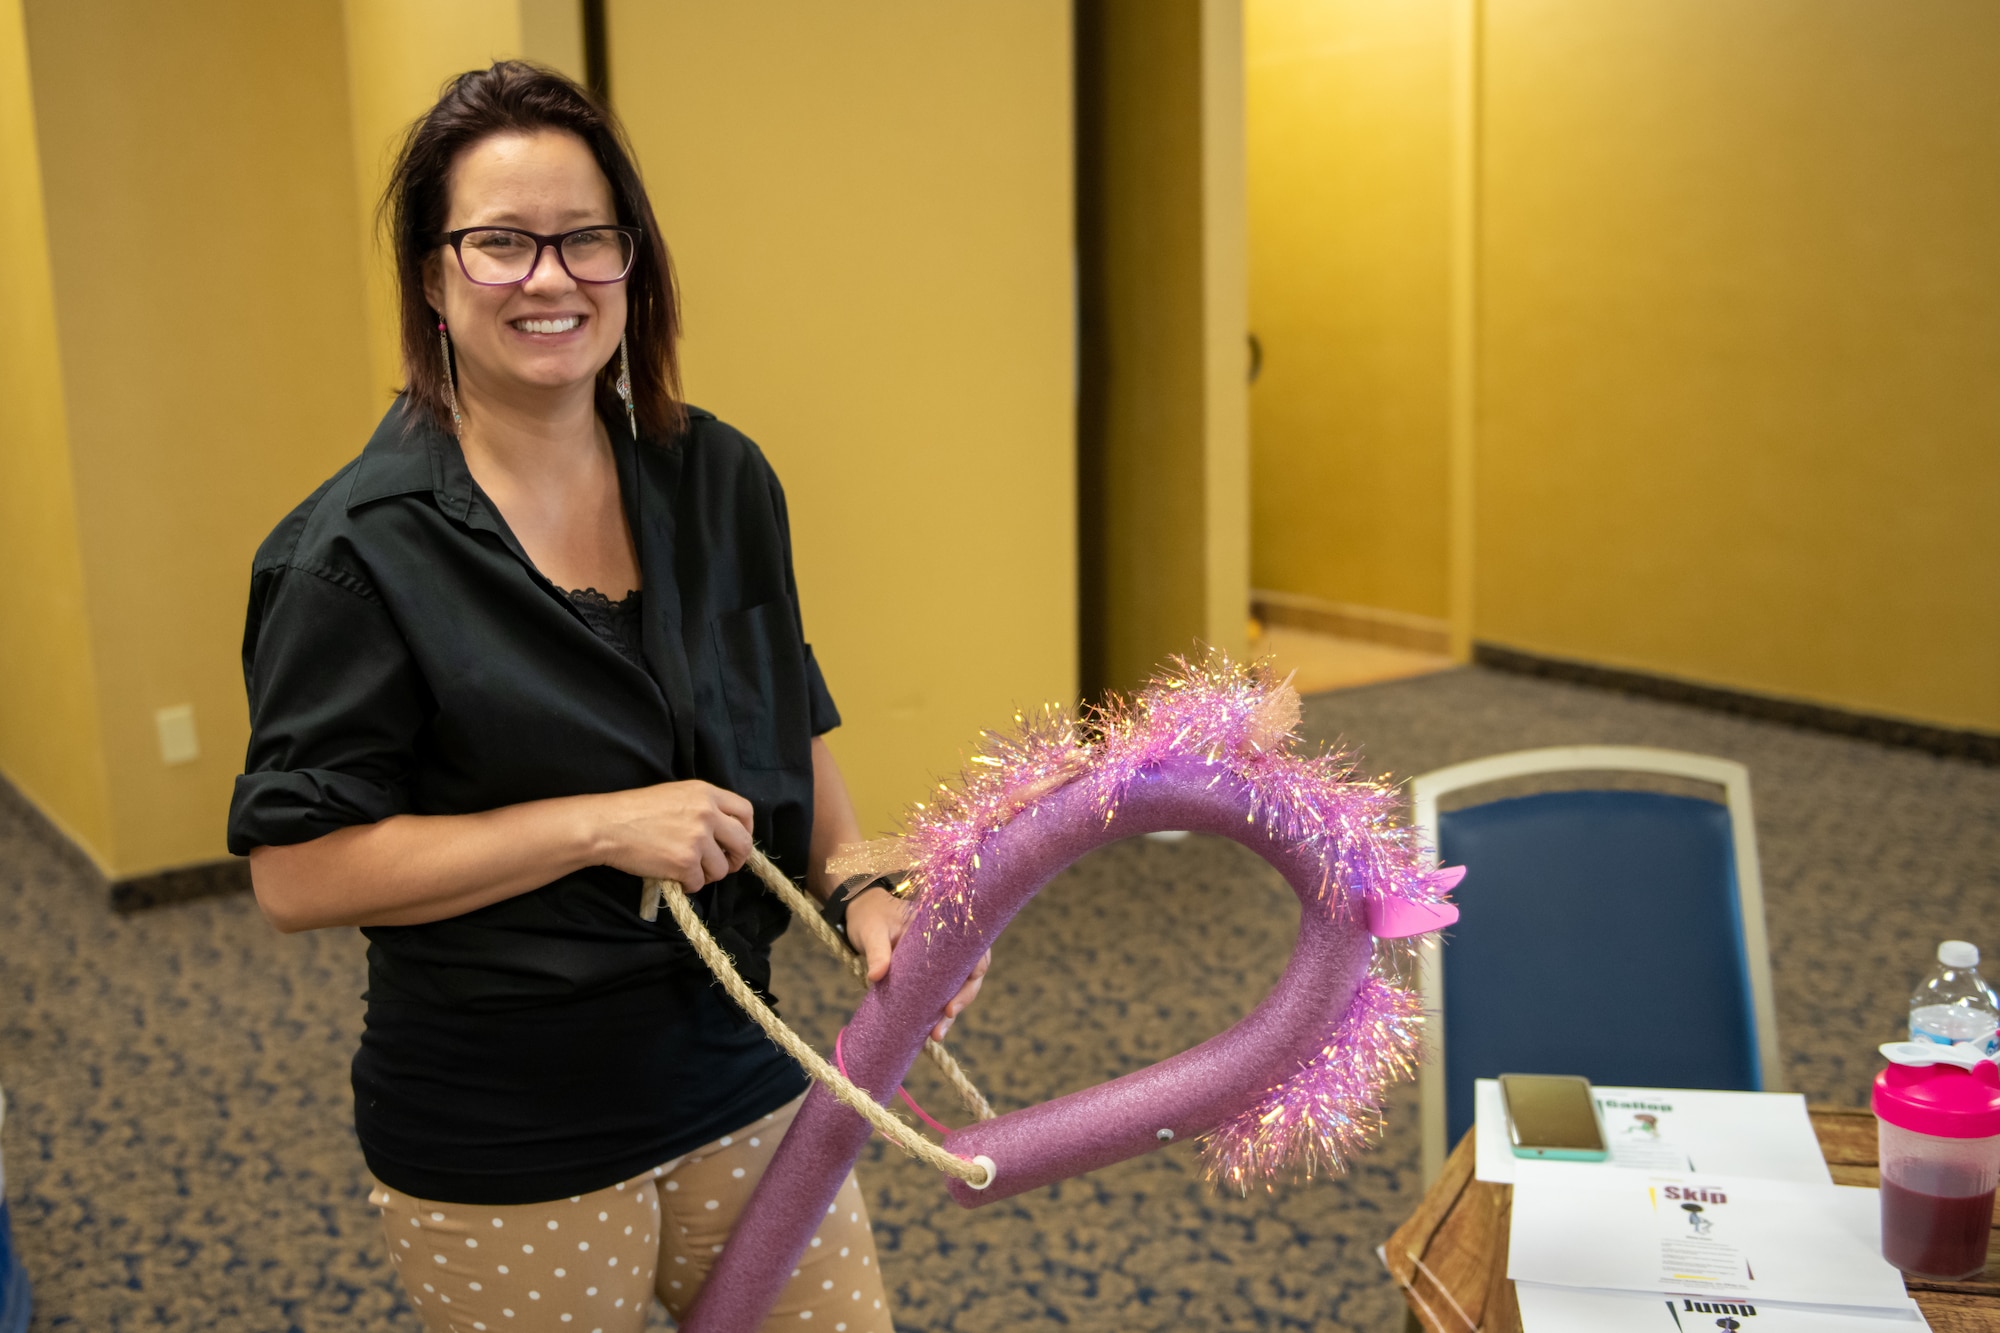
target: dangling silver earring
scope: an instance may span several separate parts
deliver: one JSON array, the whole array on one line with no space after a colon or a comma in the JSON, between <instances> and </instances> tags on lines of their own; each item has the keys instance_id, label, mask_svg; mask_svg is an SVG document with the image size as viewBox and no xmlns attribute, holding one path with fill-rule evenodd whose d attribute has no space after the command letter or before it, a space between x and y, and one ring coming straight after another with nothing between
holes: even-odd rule
<instances>
[{"instance_id":1,"label":"dangling silver earring","mask_svg":"<svg viewBox=\"0 0 2000 1333\"><path fill-rule=\"evenodd\" d=\"M630 370L628 340L626 336L621 335L620 352L620 369L615 384L615 391L625 406L628 418L628 425L633 439L637 440L636 414L633 397Z\"/></svg>"},{"instance_id":2,"label":"dangling silver earring","mask_svg":"<svg viewBox=\"0 0 2000 1333\"><path fill-rule=\"evenodd\" d=\"M445 396L452 415L455 433L462 434L462 419L455 391L455 385L452 372L452 350L445 321L441 316L437 326L440 339L444 377Z\"/></svg>"}]
</instances>

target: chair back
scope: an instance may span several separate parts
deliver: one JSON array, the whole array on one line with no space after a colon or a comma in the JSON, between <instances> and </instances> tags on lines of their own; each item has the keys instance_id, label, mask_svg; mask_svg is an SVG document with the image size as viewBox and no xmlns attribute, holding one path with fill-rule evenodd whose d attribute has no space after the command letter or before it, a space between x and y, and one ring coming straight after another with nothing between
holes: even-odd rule
<instances>
[{"instance_id":1,"label":"chair back","mask_svg":"<svg viewBox=\"0 0 2000 1333\"><path fill-rule=\"evenodd\" d=\"M1462 915L1441 949L1428 945L1424 958L1424 997L1441 1030L1423 1077L1426 1178L1434 1178L1448 1149L1474 1124L1474 1080L1506 1073L1580 1073L1596 1084L1758 1090L1778 1087L1777 1047L1747 773L1739 764L1703 756L1634 747L1562 747L1493 757L1425 775L1414 782L1418 819L1445 862L1469 868L1457 901ZM1509 778L1570 771L1648 773L1690 778L1723 787L1727 803L1643 790L1564 790L1490 801L1439 813L1439 796Z\"/></svg>"}]
</instances>

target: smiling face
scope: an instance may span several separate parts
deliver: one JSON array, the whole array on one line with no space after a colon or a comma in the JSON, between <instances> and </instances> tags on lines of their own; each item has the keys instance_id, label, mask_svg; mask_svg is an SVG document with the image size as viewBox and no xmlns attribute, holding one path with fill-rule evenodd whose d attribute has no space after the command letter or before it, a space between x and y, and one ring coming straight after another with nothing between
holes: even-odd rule
<instances>
[{"instance_id":1,"label":"smiling face","mask_svg":"<svg viewBox=\"0 0 2000 1333\"><path fill-rule=\"evenodd\" d=\"M470 282L449 247L439 246L426 269L425 292L433 308L444 312L456 355L458 393L470 407L483 398L527 405L576 394L591 396L595 378L616 351L626 323L626 283L590 284L574 282L551 249L544 249L533 273L518 285L487 287ZM451 171L445 232L478 226L511 227L546 235L618 221L610 184L583 140L563 131L493 134L462 151Z\"/></svg>"}]
</instances>

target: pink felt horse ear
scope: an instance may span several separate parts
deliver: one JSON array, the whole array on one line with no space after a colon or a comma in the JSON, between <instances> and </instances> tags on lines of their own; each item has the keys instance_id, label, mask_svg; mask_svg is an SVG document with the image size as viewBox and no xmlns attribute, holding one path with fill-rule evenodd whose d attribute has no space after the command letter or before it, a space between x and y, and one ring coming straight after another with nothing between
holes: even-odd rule
<instances>
[{"instance_id":1,"label":"pink felt horse ear","mask_svg":"<svg viewBox=\"0 0 2000 1333\"><path fill-rule=\"evenodd\" d=\"M1382 939L1408 938L1438 930L1456 923L1459 918L1459 908L1447 902L1423 903L1385 896L1369 897L1367 904L1368 927L1371 934ZM1442 893L1451 891L1462 881L1466 872L1463 866L1439 868L1426 878L1427 885Z\"/></svg>"}]
</instances>

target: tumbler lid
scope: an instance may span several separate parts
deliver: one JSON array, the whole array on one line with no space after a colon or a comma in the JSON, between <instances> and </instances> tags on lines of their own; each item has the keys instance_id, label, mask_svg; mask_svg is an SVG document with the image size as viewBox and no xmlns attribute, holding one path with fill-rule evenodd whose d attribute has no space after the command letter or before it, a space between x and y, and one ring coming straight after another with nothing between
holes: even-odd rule
<instances>
[{"instance_id":1,"label":"tumbler lid","mask_svg":"<svg viewBox=\"0 0 2000 1333\"><path fill-rule=\"evenodd\" d=\"M1946 1063L1919 1067L1893 1064L1879 1073L1874 1081L1873 1108L1879 1118L1900 1128L1940 1138L1973 1139L2000 1136L2000 1067L1984 1059L1972 1071Z\"/></svg>"}]
</instances>

